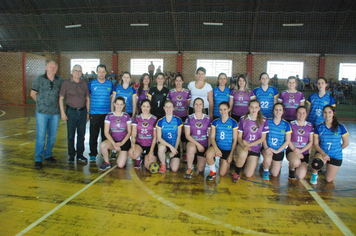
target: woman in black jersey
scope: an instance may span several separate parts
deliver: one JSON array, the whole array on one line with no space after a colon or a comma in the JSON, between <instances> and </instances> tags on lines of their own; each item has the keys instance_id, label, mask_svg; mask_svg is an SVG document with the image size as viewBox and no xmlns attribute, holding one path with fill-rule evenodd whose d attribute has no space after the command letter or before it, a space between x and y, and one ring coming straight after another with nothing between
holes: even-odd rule
<instances>
[{"instance_id":1,"label":"woman in black jersey","mask_svg":"<svg viewBox=\"0 0 356 236\"><path fill-rule=\"evenodd\" d=\"M165 116L165 112L163 108L165 102L169 91L168 87L164 87L165 77L163 73L158 73L156 76L157 85L155 87L151 88L150 89L147 95L149 100L151 100L151 113L157 117L157 120Z\"/></svg>"}]
</instances>

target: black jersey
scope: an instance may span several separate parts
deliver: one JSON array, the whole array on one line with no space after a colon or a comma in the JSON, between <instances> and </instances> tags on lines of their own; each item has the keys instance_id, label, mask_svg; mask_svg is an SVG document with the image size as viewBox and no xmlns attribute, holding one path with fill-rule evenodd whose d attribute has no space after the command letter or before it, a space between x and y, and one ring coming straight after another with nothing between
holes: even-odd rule
<instances>
[{"instance_id":1,"label":"black jersey","mask_svg":"<svg viewBox=\"0 0 356 236\"><path fill-rule=\"evenodd\" d=\"M156 86L152 88L150 88L150 89L147 95L147 96L151 97L151 113L157 117L160 118L164 116L165 116L165 112L163 108L165 102L169 91L170 90L166 87L164 87L160 90L158 90Z\"/></svg>"}]
</instances>

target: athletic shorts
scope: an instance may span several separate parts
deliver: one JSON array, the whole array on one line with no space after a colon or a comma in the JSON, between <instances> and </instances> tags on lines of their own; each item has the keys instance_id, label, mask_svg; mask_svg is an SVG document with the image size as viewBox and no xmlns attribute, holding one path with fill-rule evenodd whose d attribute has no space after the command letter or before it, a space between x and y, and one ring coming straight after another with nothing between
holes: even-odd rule
<instances>
[{"instance_id":1,"label":"athletic shorts","mask_svg":"<svg viewBox=\"0 0 356 236\"><path fill-rule=\"evenodd\" d=\"M330 157L330 161L327 161L327 164L330 164L336 166L341 166L342 162L342 158L341 160L333 158L329 156ZM319 153L317 152L317 150L315 154Z\"/></svg>"},{"instance_id":2,"label":"athletic shorts","mask_svg":"<svg viewBox=\"0 0 356 236\"><path fill-rule=\"evenodd\" d=\"M187 140L184 131L183 133L184 128L184 126L181 134L181 142L185 143L189 141ZM182 121L183 125L184 125L186 118L187 120L187 115L186 117L180 117Z\"/></svg>"},{"instance_id":3,"label":"athletic shorts","mask_svg":"<svg viewBox=\"0 0 356 236\"><path fill-rule=\"evenodd\" d=\"M204 151L203 152L199 152L197 148L197 154L196 152L195 157L200 156L204 157L204 155L207 149L207 147L204 147Z\"/></svg>"},{"instance_id":4,"label":"athletic shorts","mask_svg":"<svg viewBox=\"0 0 356 236\"><path fill-rule=\"evenodd\" d=\"M310 155L311 154L303 154L304 158L300 160L302 161L300 162L306 162L308 164L309 163ZM286 149L286 155L287 157L289 153L294 152L290 149Z\"/></svg>"},{"instance_id":5,"label":"athletic shorts","mask_svg":"<svg viewBox=\"0 0 356 236\"><path fill-rule=\"evenodd\" d=\"M273 158L272 156L273 161L282 161L284 157L285 152L284 154L284 152L281 152L277 154L273 153ZM262 151L264 149L263 145L262 147Z\"/></svg>"},{"instance_id":6,"label":"athletic shorts","mask_svg":"<svg viewBox=\"0 0 356 236\"><path fill-rule=\"evenodd\" d=\"M239 121L241 117L242 116L239 116L232 114L231 117L232 118L239 123Z\"/></svg>"},{"instance_id":7,"label":"athletic shorts","mask_svg":"<svg viewBox=\"0 0 356 236\"><path fill-rule=\"evenodd\" d=\"M143 150L141 154L143 157L149 153L151 148L151 146L143 146L138 143L135 144L139 145L142 149ZM158 147L156 144L155 147L154 152L153 152L155 156L158 156Z\"/></svg>"},{"instance_id":8,"label":"athletic shorts","mask_svg":"<svg viewBox=\"0 0 356 236\"><path fill-rule=\"evenodd\" d=\"M249 151L248 154L248 156L257 156L259 158L260 157L260 153L255 152L251 151Z\"/></svg>"},{"instance_id":9,"label":"athletic shorts","mask_svg":"<svg viewBox=\"0 0 356 236\"><path fill-rule=\"evenodd\" d=\"M221 150L220 148L221 153L222 151L222 155L221 159L226 160L227 160L231 152L231 150Z\"/></svg>"},{"instance_id":10,"label":"athletic shorts","mask_svg":"<svg viewBox=\"0 0 356 236\"><path fill-rule=\"evenodd\" d=\"M121 147L121 150L124 151L128 151L131 147L131 142L129 138ZM116 142L120 142L121 141L117 141L113 140Z\"/></svg>"}]
</instances>

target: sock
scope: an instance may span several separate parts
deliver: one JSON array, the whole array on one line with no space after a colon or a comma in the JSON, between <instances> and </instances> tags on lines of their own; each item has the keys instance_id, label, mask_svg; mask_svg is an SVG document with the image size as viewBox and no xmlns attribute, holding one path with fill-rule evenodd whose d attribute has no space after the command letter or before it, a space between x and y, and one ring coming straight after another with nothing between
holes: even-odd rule
<instances>
[{"instance_id":1,"label":"sock","mask_svg":"<svg viewBox=\"0 0 356 236\"><path fill-rule=\"evenodd\" d=\"M266 172L269 172L269 169L268 168L263 170Z\"/></svg>"},{"instance_id":2,"label":"sock","mask_svg":"<svg viewBox=\"0 0 356 236\"><path fill-rule=\"evenodd\" d=\"M135 160L141 160L141 156L140 156Z\"/></svg>"},{"instance_id":3,"label":"sock","mask_svg":"<svg viewBox=\"0 0 356 236\"><path fill-rule=\"evenodd\" d=\"M210 170L214 172L215 174L216 170L215 164L211 165L209 165Z\"/></svg>"},{"instance_id":4,"label":"sock","mask_svg":"<svg viewBox=\"0 0 356 236\"><path fill-rule=\"evenodd\" d=\"M243 167L239 167L235 166L235 173L240 174L240 172L242 168Z\"/></svg>"}]
</instances>

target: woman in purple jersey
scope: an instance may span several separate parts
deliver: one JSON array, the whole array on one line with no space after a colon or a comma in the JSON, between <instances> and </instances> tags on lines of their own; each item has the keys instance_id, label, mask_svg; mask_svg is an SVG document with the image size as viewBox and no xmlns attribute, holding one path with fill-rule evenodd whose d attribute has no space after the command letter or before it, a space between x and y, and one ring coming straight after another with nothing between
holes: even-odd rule
<instances>
[{"instance_id":1,"label":"woman in purple jersey","mask_svg":"<svg viewBox=\"0 0 356 236\"><path fill-rule=\"evenodd\" d=\"M289 122L296 119L296 111L298 106L304 106L305 102L305 99L303 93L296 90L298 83L298 82L295 76L289 76L287 80L288 89L284 91L281 92L278 98L278 102L281 102L284 106L284 113L282 117L284 119L288 121Z\"/></svg>"},{"instance_id":2,"label":"woman in purple jersey","mask_svg":"<svg viewBox=\"0 0 356 236\"><path fill-rule=\"evenodd\" d=\"M297 175L299 180L303 180L306 174L309 161L310 151L313 145L313 125L306 121L307 115L307 109L303 106L299 106L296 111L297 120L291 121L290 123L292 130L291 140L286 151L286 155L289 162L289 179L295 180Z\"/></svg>"},{"instance_id":3,"label":"woman in purple jersey","mask_svg":"<svg viewBox=\"0 0 356 236\"><path fill-rule=\"evenodd\" d=\"M239 121L241 116L242 116L247 113L248 113L248 107L249 101L255 98L254 92L250 89L249 90L249 85L248 81L245 76L241 74L238 78L238 82L237 89L232 91L231 90L229 103L232 108L231 117L237 121L238 123Z\"/></svg>"},{"instance_id":4,"label":"woman in purple jersey","mask_svg":"<svg viewBox=\"0 0 356 236\"><path fill-rule=\"evenodd\" d=\"M180 74L175 77L174 81L175 85L175 88L170 90L167 96L167 100L169 100L173 101L175 109L173 114L178 117L180 117L184 125L184 123L188 115L188 107L190 103L191 98L191 94L189 90L184 88L183 87L184 80L182 74L181 76ZM183 160L186 161L186 146L187 140L183 130L182 129L181 140L183 147Z\"/></svg>"},{"instance_id":5,"label":"woman in purple jersey","mask_svg":"<svg viewBox=\"0 0 356 236\"><path fill-rule=\"evenodd\" d=\"M117 164L119 168L123 168L125 166L127 158L127 152L131 146L130 138L131 134L131 119L129 115L123 111L125 107L125 99L119 96L115 98L114 103L114 112L109 113L106 117L104 127L104 134L107 139L100 144L100 148L104 161L103 165L99 169L103 171L107 169L111 168L108 155L108 150L115 150L119 151L119 155L117 160Z\"/></svg>"},{"instance_id":6,"label":"woman in purple jersey","mask_svg":"<svg viewBox=\"0 0 356 236\"><path fill-rule=\"evenodd\" d=\"M267 121L260 110L260 102L257 100L250 100L248 106L249 112L240 118L238 132L238 136L237 157L236 161L235 172L232 177L233 182L238 182L242 168L244 165L244 173L247 178L253 177L260 155L261 144L266 140L266 134L269 130Z\"/></svg>"},{"instance_id":7,"label":"woman in purple jersey","mask_svg":"<svg viewBox=\"0 0 356 236\"><path fill-rule=\"evenodd\" d=\"M132 124L132 128L131 145L132 145L128 153L131 158L136 160L135 163L135 168L140 168L140 164L141 156L145 157L144 158L144 163L145 167L149 170L149 165L152 163L158 161L155 155L156 141L156 130L155 126L157 121L156 117L150 113L151 105L149 99L143 99L140 107L142 112L140 115L136 115Z\"/></svg>"},{"instance_id":8,"label":"woman in purple jersey","mask_svg":"<svg viewBox=\"0 0 356 236\"><path fill-rule=\"evenodd\" d=\"M210 144L209 137L210 137L211 117L203 113L204 106L204 102L202 98L196 98L193 104L195 112L186 119L184 126L187 140L189 141L187 144L187 162L188 168L184 176L186 178L191 178L193 174L193 162L196 155L197 158L197 167L199 172L203 172L206 164L206 160L204 157L206 151Z\"/></svg>"},{"instance_id":9,"label":"woman in purple jersey","mask_svg":"<svg viewBox=\"0 0 356 236\"><path fill-rule=\"evenodd\" d=\"M140 84L138 89L136 90L137 98L137 105L138 109L137 110L137 114L139 114L141 113L140 106L141 108L141 104L144 99L148 99L148 98L147 94L150 88L150 81L149 74L147 73L143 73L140 79L139 85Z\"/></svg>"}]
</instances>

